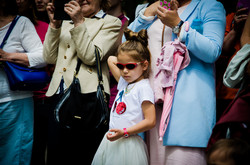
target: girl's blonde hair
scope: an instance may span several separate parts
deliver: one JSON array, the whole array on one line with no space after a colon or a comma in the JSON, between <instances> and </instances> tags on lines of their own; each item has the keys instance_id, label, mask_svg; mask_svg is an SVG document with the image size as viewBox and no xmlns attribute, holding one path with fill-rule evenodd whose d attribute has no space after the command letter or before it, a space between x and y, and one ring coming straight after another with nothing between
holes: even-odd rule
<instances>
[{"instance_id":1,"label":"girl's blonde hair","mask_svg":"<svg viewBox=\"0 0 250 165\"><path fill-rule=\"evenodd\" d=\"M127 28L124 30L124 34L127 41L121 44L118 49L118 54L119 56L120 52L126 52L135 60L139 62L141 62L147 60L148 62L148 66L147 70L143 73L144 78L148 78L149 76L151 61L151 56L150 52L148 48L148 37L146 29L143 29L137 33L138 32L133 32L133 31Z\"/></svg>"}]
</instances>

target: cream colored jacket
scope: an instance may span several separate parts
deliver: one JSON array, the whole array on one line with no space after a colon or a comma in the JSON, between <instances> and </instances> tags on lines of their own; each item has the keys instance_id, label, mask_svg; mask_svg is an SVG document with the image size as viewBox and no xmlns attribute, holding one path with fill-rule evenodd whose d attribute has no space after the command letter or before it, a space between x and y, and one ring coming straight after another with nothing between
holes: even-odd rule
<instances>
[{"instance_id":1,"label":"cream colored jacket","mask_svg":"<svg viewBox=\"0 0 250 165\"><path fill-rule=\"evenodd\" d=\"M69 21L63 21L62 27L58 29L54 29L49 26L45 39L44 44L44 48L43 53L45 61L50 64L56 64L55 70L48 90L46 94L48 96L54 95L57 91L61 81L62 77L63 77L65 85L68 87L72 81L77 62L77 56L82 60L82 64L79 71L78 76L81 85L81 89L82 93L87 93L96 91L98 83L95 61L95 46L97 46L99 50L101 58L103 79L105 92L109 93L109 74L108 67L106 61L109 55L113 55L117 52L118 43L117 38L118 38L121 25L121 21L117 18L109 15L107 15L103 18L86 18L84 23L76 27Z\"/></svg>"}]
</instances>

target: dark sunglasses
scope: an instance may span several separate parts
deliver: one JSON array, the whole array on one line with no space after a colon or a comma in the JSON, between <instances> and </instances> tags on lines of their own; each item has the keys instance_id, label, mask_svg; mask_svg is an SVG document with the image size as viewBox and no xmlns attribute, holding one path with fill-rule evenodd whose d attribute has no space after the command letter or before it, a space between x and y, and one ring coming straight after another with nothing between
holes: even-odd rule
<instances>
[{"instance_id":1,"label":"dark sunglasses","mask_svg":"<svg viewBox=\"0 0 250 165\"><path fill-rule=\"evenodd\" d=\"M137 67L138 65L139 64L145 62L143 61L144 62L132 63L125 63L127 64L118 63L116 64L119 69L121 70L125 69L123 68L125 67L130 70L131 70Z\"/></svg>"}]
</instances>

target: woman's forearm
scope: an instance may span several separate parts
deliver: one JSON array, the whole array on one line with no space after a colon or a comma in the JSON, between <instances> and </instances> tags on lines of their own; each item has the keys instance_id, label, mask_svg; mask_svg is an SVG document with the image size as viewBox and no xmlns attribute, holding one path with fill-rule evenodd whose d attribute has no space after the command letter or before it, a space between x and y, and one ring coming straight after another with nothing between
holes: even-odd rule
<instances>
[{"instance_id":1,"label":"woman's forearm","mask_svg":"<svg viewBox=\"0 0 250 165\"><path fill-rule=\"evenodd\" d=\"M233 30L231 30L225 37L223 42L222 53L224 55L226 55L230 57L233 55L235 50L234 51L234 46L239 38L237 36L236 32Z\"/></svg>"},{"instance_id":2,"label":"woman's forearm","mask_svg":"<svg viewBox=\"0 0 250 165\"><path fill-rule=\"evenodd\" d=\"M241 42L241 46L243 46L247 43L250 44L250 14L249 14L243 30L242 35L240 40Z\"/></svg>"},{"instance_id":3,"label":"woman's forearm","mask_svg":"<svg viewBox=\"0 0 250 165\"><path fill-rule=\"evenodd\" d=\"M0 61L6 61L15 63L27 66L31 65L29 63L28 57L26 53L10 53L6 52L1 49L0 52Z\"/></svg>"}]
</instances>

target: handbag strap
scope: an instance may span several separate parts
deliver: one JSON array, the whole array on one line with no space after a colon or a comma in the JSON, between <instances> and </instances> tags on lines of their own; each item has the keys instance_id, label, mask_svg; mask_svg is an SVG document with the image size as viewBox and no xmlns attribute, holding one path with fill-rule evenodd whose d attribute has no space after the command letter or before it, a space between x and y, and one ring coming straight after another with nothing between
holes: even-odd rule
<instances>
[{"instance_id":1,"label":"handbag strap","mask_svg":"<svg viewBox=\"0 0 250 165\"><path fill-rule=\"evenodd\" d=\"M96 61L97 72L99 83L102 83L103 82L102 73L101 65L100 58L100 54L97 48L98 47L95 47L95 51Z\"/></svg>"},{"instance_id":2,"label":"handbag strap","mask_svg":"<svg viewBox=\"0 0 250 165\"><path fill-rule=\"evenodd\" d=\"M14 27L16 23L20 17L21 16L16 16L12 22L11 23L10 27L9 27L7 32L1 44L0 48L2 49L4 46L8 38Z\"/></svg>"},{"instance_id":3,"label":"handbag strap","mask_svg":"<svg viewBox=\"0 0 250 165\"><path fill-rule=\"evenodd\" d=\"M95 51L96 63L97 71L98 79L98 83L101 84L103 83L102 72L100 58L100 54L97 47L95 45ZM78 58L77 63L77 65L75 71L75 75L77 75L79 71L82 61Z\"/></svg>"}]
</instances>

